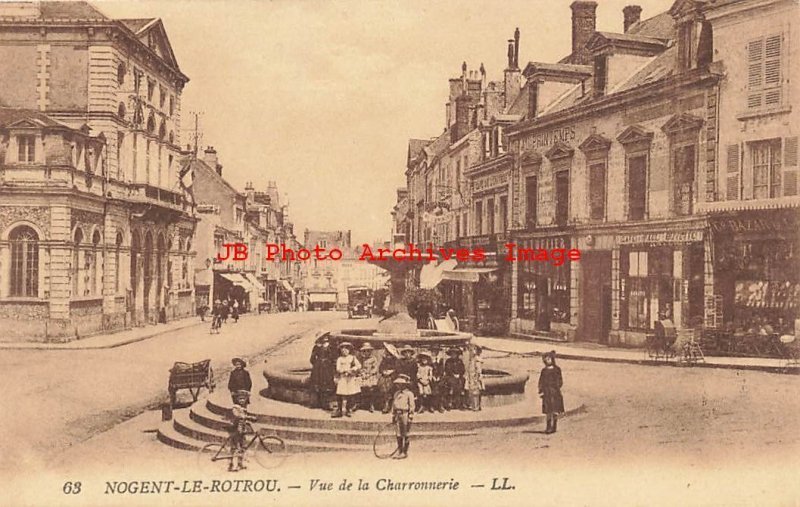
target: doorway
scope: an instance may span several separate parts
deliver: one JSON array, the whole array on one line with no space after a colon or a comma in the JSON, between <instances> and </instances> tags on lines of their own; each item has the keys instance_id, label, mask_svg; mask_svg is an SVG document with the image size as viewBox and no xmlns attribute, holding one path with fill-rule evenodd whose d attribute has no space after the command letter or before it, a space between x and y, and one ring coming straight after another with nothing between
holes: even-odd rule
<instances>
[{"instance_id":1,"label":"doorway","mask_svg":"<svg viewBox=\"0 0 800 507\"><path fill-rule=\"evenodd\" d=\"M611 323L611 251L587 251L582 253L580 262L582 275L580 296L581 300L581 310L579 340L607 344Z\"/></svg>"}]
</instances>

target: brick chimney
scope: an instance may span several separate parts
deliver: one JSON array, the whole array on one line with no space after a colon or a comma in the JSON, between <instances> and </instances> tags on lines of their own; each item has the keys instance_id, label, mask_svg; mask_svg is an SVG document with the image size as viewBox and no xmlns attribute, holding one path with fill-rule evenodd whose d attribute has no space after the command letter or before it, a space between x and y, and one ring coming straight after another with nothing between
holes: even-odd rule
<instances>
[{"instance_id":1,"label":"brick chimney","mask_svg":"<svg viewBox=\"0 0 800 507\"><path fill-rule=\"evenodd\" d=\"M624 32L627 33L630 27L634 24L640 21L642 9L639 5L628 5L623 8L624 24Z\"/></svg>"},{"instance_id":2,"label":"brick chimney","mask_svg":"<svg viewBox=\"0 0 800 507\"><path fill-rule=\"evenodd\" d=\"M217 171L220 176L222 175L222 167L219 163L217 153L215 149L211 146L208 146L204 151L204 155L203 159L204 163L213 169Z\"/></svg>"},{"instance_id":3,"label":"brick chimney","mask_svg":"<svg viewBox=\"0 0 800 507\"><path fill-rule=\"evenodd\" d=\"M596 13L597 3L594 1L576 0L570 6L572 13L572 63L586 65L591 64L592 60L591 55L587 50L585 46L595 31L596 29Z\"/></svg>"},{"instance_id":4,"label":"brick chimney","mask_svg":"<svg viewBox=\"0 0 800 507\"><path fill-rule=\"evenodd\" d=\"M455 142L462 137L469 131L470 121L470 98L466 95L461 95L455 99L455 122L451 130L451 142Z\"/></svg>"}]
</instances>

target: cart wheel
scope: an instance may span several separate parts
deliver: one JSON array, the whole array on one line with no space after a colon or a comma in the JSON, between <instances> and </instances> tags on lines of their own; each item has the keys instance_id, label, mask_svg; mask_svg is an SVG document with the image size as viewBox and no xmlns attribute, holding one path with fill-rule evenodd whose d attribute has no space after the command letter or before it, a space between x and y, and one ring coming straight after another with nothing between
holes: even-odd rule
<instances>
[{"instance_id":1,"label":"cart wheel","mask_svg":"<svg viewBox=\"0 0 800 507\"><path fill-rule=\"evenodd\" d=\"M380 459L386 459L391 457L398 452L397 439L395 432L395 424L391 422L382 426L376 435L373 444L373 451L375 456Z\"/></svg>"},{"instance_id":2,"label":"cart wheel","mask_svg":"<svg viewBox=\"0 0 800 507\"><path fill-rule=\"evenodd\" d=\"M208 443L197 452L197 463L199 468L207 467L208 463L212 463L218 461L226 461L229 466L232 456L230 453L225 452L225 445L217 443Z\"/></svg>"},{"instance_id":3,"label":"cart wheel","mask_svg":"<svg viewBox=\"0 0 800 507\"><path fill-rule=\"evenodd\" d=\"M277 436L257 434L245 453L247 460L254 459L263 469L272 469L280 467L288 456L285 442Z\"/></svg>"}]
</instances>

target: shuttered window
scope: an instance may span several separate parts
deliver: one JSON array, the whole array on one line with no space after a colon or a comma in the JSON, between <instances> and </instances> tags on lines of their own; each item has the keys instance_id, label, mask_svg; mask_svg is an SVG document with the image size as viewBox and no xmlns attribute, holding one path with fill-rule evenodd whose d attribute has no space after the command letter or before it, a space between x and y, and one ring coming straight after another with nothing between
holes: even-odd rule
<instances>
[{"instance_id":1,"label":"shuttered window","mask_svg":"<svg viewBox=\"0 0 800 507\"><path fill-rule=\"evenodd\" d=\"M740 172L739 147L737 144L727 146L726 153L727 159L726 192L727 200L740 199Z\"/></svg>"},{"instance_id":2,"label":"shuttered window","mask_svg":"<svg viewBox=\"0 0 800 507\"><path fill-rule=\"evenodd\" d=\"M748 76L747 109L754 110L765 108L773 108L782 105L783 93L782 86L783 82L782 73L783 38L781 34L758 38L749 42L746 50L747 54Z\"/></svg>"},{"instance_id":3,"label":"shuttered window","mask_svg":"<svg viewBox=\"0 0 800 507\"><path fill-rule=\"evenodd\" d=\"M753 197L759 199L776 197L780 197L781 175L781 139L753 142L750 147L751 151L751 160L753 175Z\"/></svg>"}]
</instances>

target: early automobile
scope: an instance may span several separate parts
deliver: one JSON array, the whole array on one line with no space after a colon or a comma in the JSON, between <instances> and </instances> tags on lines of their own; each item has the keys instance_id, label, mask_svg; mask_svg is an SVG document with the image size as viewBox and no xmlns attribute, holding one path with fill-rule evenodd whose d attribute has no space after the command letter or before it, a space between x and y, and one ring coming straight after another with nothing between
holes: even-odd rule
<instances>
[{"instance_id":1,"label":"early automobile","mask_svg":"<svg viewBox=\"0 0 800 507\"><path fill-rule=\"evenodd\" d=\"M364 286L350 286L348 289L348 318L364 317L369 318L372 316L372 290Z\"/></svg>"}]
</instances>

